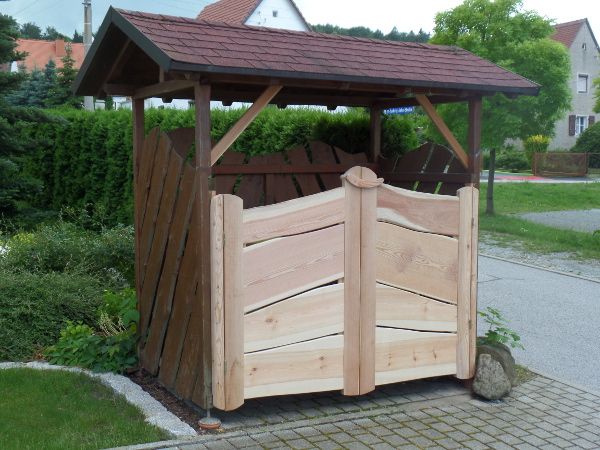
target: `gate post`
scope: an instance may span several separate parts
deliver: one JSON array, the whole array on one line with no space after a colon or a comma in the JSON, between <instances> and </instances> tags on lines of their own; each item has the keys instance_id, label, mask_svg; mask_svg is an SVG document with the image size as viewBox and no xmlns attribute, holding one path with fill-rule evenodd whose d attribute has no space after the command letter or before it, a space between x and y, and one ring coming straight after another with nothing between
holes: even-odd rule
<instances>
[{"instance_id":1,"label":"gate post","mask_svg":"<svg viewBox=\"0 0 600 450\"><path fill-rule=\"evenodd\" d=\"M226 411L234 410L244 404L244 320L242 288L242 223L243 201L238 197L231 195L219 195L212 198L210 224L211 243L210 247L212 272L211 277L212 342L213 405L219 409Z\"/></svg>"},{"instance_id":2,"label":"gate post","mask_svg":"<svg viewBox=\"0 0 600 450\"><path fill-rule=\"evenodd\" d=\"M345 194L344 288L344 395L357 395L367 393L375 389L376 329L376 258L377 187L383 182L369 168L355 167L346 172L342 177Z\"/></svg>"}]
</instances>

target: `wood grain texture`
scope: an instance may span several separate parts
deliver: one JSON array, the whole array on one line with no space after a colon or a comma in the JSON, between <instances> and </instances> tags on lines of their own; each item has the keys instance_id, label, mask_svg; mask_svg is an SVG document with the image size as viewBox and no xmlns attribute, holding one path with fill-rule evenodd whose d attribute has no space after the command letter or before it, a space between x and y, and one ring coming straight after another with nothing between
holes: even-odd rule
<instances>
[{"instance_id":1,"label":"wood grain texture","mask_svg":"<svg viewBox=\"0 0 600 450\"><path fill-rule=\"evenodd\" d=\"M458 240L449 237L412 231L395 225L379 222L377 229L377 281L386 284L447 302L457 303L458 249Z\"/></svg>"},{"instance_id":2,"label":"wood grain texture","mask_svg":"<svg viewBox=\"0 0 600 450\"><path fill-rule=\"evenodd\" d=\"M377 340L376 353L376 385L446 375L452 375L456 373L456 335L447 333L431 333L415 331L387 329L378 327L376 331Z\"/></svg>"},{"instance_id":3,"label":"wood grain texture","mask_svg":"<svg viewBox=\"0 0 600 450\"><path fill-rule=\"evenodd\" d=\"M140 238L141 232L143 206L145 203L146 192L142 186L146 186L148 182L145 177L146 173L140 168L150 166L153 162L154 154L149 154L145 150L149 142L155 141L145 139L144 126L144 106L143 101L134 101L132 105L133 158L134 214L134 222L135 238L134 242L135 262L135 285L137 298L140 298L141 290L140 274L142 265L141 260Z\"/></svg>"},{"instance_id":4,"label":"wood grain texture","mask_svg":"<svg viewBox=\"0 0 600 450\"><path fill-rule=\"evenodd\" d=\"M325 391L343 388L343 336L337 335L263 351L245 354L245 398L250 398L299 393Z\"/></svg>"},{"instance_id":5,"label":"wood grain texture","mask_svg":"<svg viewBox=\"0 0 600 450\"><path fill-rule=\"evenodd\" d=\"M237 174L233 175L214 175L215 180L216 192L219 194L234 194L234 189L238 176ZM222 159L220 165L213 167L213 170L219 167L231 164L243 164L245 157L244 153L231 151L225 154Z\"/></svg>"},{"instance_id":6,"label":"wood grain texture","mask_svg":"<svg viewBox=\"0 0 600 450\"><path fill-rule=\"evenodd\" d=\"M343 222L343 190L340 188L333 190L272 205L244 210L243 217L244 224L243 229L243 240L245 244L249 244L274 238L295 235L335 225Z\"/></svg>"},{"instance_id":7,"label":"wood grain texture","mask_svg":"<svg viewBox=\"0 0 600 450\"><path fill-rule=\"evenodd\" d=\"M476 358L478 303L478 274L479 222L479 190L473 187L473 220L472 243L471 250L472 254L471 261L471 284L470 337L469 348L470 346L469 369L469 378L474 378L476 369Z\"/></svg>"},{"instance_id":8,"label":"wood grain texture","mask_svg":"<svg viewBox=\"0 0 600 450\"><path fill-rule=\"evenodd\" d=\"M316 174L296 174L295 178L301 190L303 196L313 195L321 192L321 191ZM311 165L305 148L301 146L297 146L287 151L288 158L292 166L304 166Z\"/></svg>"},{"instance_id":9,"label":"wood grain texture","mask_svg":"<svg viewBox=\"0 0 600 450\"><path fill-rule=\"evenodd\" d=\"M460 233L458 241L458 259L459 263L458 280L458 293L457 352L457 377L460 379L466 379L470 378L470 359L471 295L472 259L473 255L472 251L473 237L473 188L466 187L458 190L458 196L460 203Z\"/></svg>"},{"instance_id":10,"label":"wood grain texture","mask_svg":"<svg viewBox=\"0 0 600 450\"><path fill-rule=\"evenodd\" d=\"M291 174L274 173L274 174L265 174L265 205L275 204L298 198L299 196ZM264 162L268 164L277 164L286 165L283 154L281 153L276 153L265 155Z\"/></svg>"},{"instance_id":11,"label":"wood grain texture","mask_svg":"<svg viewBox=\"0 0 600 450\"><path fill-rule=\"evenodd\" d=\"M459 202L455 196L445 196L416 192L384 184L378 190L377 206L378 220L401 226L412 230L458 237L459 219Z\"/></svg>"},{"instance_id":12,"label":"wood grain texture","mask_svg":"<svg viewBox=\"0 0 600 450\"><path fill-rule=\"evenodd\" d=\"M360 395L360 349L361 291L361 207L361 190L352 185L347 179L343 179L343 188L345 195L344 248L344 358L344 395ZM354 167L345 173L360 177L362 171L360 167Z\"/></svg>"},{"instance_id":13,"label":"wood grain texture","mask_svg":"<svg viewBox=\"0 0 600 450\"><path fill-rule=\"evenodd\" d=\"M317 141L312 141L310 145L313 163L318 164L336 164L337 162L331 146L325 143ZM320 174L321 181L326 190L334 189L340 187L342 183L339 174Z\"/></svg>"},{"instance_id":14,"label":"wood grain texture","mask_svg":"<svg viewBox=\"0 0 600 450\"><path fill-rule=\"evenodd\" d=\"M271 240L245 248L243 252L243 279L245 312L249 312L296 294L338 280L343 276L344 246L344 224L335 226L299 235Z\"/></svg>"},{"instance_id":15,"label":"wood grain texture","mask_svg":"<svg viewBox=\"0 0 600 450\"><path fill-rule=\"evenodd\" d=\"M376 290L377 305L376 309L377 325L393 328L426 331L457 332L457 306L441 302L407 291L384 285L378 284Z\"/></svg>"},{"instance_id":16,"label":"wood grain texture","mask_svg":"<svg viewBox=\"0 0 600 450\"><path fill-rule=\"evenodd\" d=\"M343 314L344 310L344 285L340 283L311 290L248 314L244 318L244 352L253 352L300 342L343 332L344 328Z\"/></svg>"},{"instance_id":17,"label":"wood grain texture","mask_svg":"<svg viewBox=\"0 0 600 450\"><path fill-rule=\"evenodd\" d=\"M226 406L225 393L226 389L225 344L225 330L226 324L225 309L224 248L225 241L224 232L224 214L223 207L224 195L217 195L212 199L211 206L211 271L212 275L211 286L212 332L212 371L213 393L213 403L216 408L224 410Z\"/></svg>"}]
</instances>

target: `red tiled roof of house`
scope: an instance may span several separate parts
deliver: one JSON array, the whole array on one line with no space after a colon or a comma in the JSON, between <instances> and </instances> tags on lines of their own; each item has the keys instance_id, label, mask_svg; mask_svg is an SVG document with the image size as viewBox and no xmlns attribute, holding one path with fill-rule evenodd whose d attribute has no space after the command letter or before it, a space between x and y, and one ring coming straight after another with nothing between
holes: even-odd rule
<instances>
[{"instance_id":1,"label":"red tiled roof of house","mask_svg":"<svg viewBox=\"0 0 600 450\"><path fill-rule=\"evenodd\" d=\"M110 20L120 20L119 15L131 24L158 48L157 59L162 53L169 58L169 70L186 70L202 72L248 74L292 78L313 78L323 80L375 83L404 86L418 86L481 90L500 92L536 93L539 88L537 84L460 48L417 43L397 42L256 27L233 25L176 17L120 10L113 10L117 16Z\"/></svg>"},{"instance_id":2,"label":"red tiled roof of house","mask_svg":"<svg viewBox=\"0 0 600 450\"><path fill-rule=\"evenodd\" d=\"M586 23L586 19L582 19L574 21L568 22L555 25L555 31L551 38L563 44L568 48L570 48L574 41L582 25Z\"/></svg>"},{"instance_id":3,"label":"red tiled roof of house","mask_svg":"<svg viewBox=\"0 0 600 450\"><path fill-rule=\"evenodd\" d=\"M244 24L258 6L261 0L220 0L205 7L198 16L197 19L202 20L223 22L233 24Z\"/></svg>"},{"instance_id":4,"label":"red tiled roof of house","mask_svg":"<svg viewBox=\"0 0 600 450\"><path fill-rule=\"evenodd\" d=\"M17 39L17 51L28 53L24 60L17 63L20 65L24 65L29 73L36 68L42 71L51 58L56 63L57 69L63 66L61 59L66 53L65 46L70 44L72 51L72 56L75 61L75 68L79 69L84 59L84 45L80 43L66 43L62 40L51 41L27 39Z\"/></svg>"}]
</instances>

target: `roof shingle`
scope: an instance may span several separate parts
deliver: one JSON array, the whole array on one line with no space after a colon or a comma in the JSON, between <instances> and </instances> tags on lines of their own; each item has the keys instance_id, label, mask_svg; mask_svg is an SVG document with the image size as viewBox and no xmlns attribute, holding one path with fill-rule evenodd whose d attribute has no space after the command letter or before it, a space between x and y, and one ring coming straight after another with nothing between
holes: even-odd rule
<instances>
[{"instance_id":1,"label":"roof shingle","mask_svg":"<svg viewBox=\"0 0 600 450\"><path fill-rule=\"evenodd\" d=\"M574 21L568 22L555 25L555 31L551 38L563 44L568 48L570 48L574 41L580 29L586 21L586 19L582 19Z\"/></svg>"},{"instance_id":2,"label":"roof shingle","mask_svg":"<svg viewBox=\"0 0 600 450\"><path fill-rule=\"evenodd\" d=\"M205 7L196 18L200 20L223 22L233 24L244 24L258 6L261 0L221 0Z\"/></svg>"}]
</instances>

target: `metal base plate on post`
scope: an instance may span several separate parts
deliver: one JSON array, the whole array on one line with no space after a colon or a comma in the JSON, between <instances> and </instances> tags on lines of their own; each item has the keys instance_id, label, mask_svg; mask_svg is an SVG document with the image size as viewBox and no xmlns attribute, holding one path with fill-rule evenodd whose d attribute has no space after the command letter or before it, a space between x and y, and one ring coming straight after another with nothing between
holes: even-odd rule
<instances>
[{"instance_id":1,"label":"metal base plate on post","mask_svg":"<svg viewBox=\"0 0 600 450\"><path fill-rule=\"evenodd\" d=\"M211 418L210 411L211 410L207 411L207 416L199 420L198 423L200 429L207 431L216 430L220 428L221 426L221 422L218 418L212 417Z\"/></svg>"}]
</instances>

